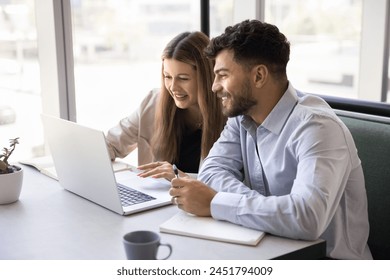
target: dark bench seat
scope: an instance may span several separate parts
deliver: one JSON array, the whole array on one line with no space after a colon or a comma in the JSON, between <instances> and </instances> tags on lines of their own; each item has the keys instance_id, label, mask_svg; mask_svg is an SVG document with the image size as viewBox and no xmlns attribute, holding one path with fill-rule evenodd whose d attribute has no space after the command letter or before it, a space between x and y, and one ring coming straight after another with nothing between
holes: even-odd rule
<instances>
[{"instance_id":1,"label":"dark bench seat","mask_svg":"<svg viewBox=\"0 0 390 280\"><path fill-rule=\"evenodd\" d=\"M339 110L335 110L338 115L347 126L351 132L357 147L359 156L362 162L368 199L368 207L370 227L370 233L368 243L374 259L385 259L390 260L390 118Z\"/></svg>"}]
</instances>

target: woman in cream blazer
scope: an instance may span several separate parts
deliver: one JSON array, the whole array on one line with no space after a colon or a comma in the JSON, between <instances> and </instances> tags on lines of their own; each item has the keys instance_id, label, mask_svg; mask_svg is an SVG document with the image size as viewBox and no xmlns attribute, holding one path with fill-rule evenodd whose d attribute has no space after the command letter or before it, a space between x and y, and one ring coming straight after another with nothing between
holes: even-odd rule
<instances>
[{"instance_id":1,"label":"woman in cream blazer","mask_svg":"<svg viewBox=\"0 0 390 280\"><path fill-rule=\"evenodd\" d=\"M150 177L172 179L175 175L172 168L173 163L178 167L180 176L189 176L189 174L197 173L202 160L206 157L213 144L218 138L227 119L222 114L221 103L211 89L214 77L212 62L205 57L203 51L209 42L209 38L201 32L185 32L178 35L169 42L163 52L162 59L162 88L152 90L144 99L138 109L129 116L123 119L114 127L109 130L106 137L111 159L113 160L117 157L123 158L138 147L138 168L142 170L141 177Z\"/></svg>"}]
</instances>

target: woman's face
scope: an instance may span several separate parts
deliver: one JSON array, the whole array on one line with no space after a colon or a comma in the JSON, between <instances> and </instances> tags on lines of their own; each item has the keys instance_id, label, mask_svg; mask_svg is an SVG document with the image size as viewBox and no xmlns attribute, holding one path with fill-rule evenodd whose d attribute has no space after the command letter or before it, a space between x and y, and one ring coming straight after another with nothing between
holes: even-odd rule
<instances>
[{"instance_id":1,"label":"woman's face","mask_svg":"<svg viewBox=\"0 0 390 280\"><path fill-rule=\"evenodd\" d=\"M177 107L183 109L187 109L193 106L198 106L198 92L197 73L193 66L189 64L173 59L164 59L163 64L163 69L164 83L166 88L169 92L173 98Z\"/></svg>"}]
</instances>

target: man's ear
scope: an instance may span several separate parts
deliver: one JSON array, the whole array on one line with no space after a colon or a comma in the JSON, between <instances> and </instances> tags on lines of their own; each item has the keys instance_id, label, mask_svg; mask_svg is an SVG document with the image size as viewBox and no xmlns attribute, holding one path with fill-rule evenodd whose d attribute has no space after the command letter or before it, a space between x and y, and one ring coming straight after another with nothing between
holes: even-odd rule
<instances>
[{"instance_id":1,"label":"man's ear","mask_svg":"<svg viewBox=\"0 0 390 280\"><path fill-rule=\"evenodd\" d=\"M268 78L269 73L268 69L265 65L261 64L260 65L256 65L253 69L253 75L254 79L255 87L260 88L265 84Z\"/></svg>"}]
</instances>

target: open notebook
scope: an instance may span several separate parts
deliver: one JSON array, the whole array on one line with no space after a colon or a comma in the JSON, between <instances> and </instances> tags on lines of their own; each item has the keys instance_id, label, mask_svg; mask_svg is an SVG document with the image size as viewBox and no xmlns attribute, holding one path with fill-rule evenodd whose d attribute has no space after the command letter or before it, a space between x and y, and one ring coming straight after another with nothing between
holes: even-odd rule
<instances>
[{"instance_id":1,"label":"open notebook","mask_svg":"<svg viewBox=\"0 0 390 280\"><path fill-rule=\"evenodd\" d=\"M164 223L160 225L160 232L181 235L199 238L247 245L256 246L264 236L264 232L240 226L229 222L216 220L210 217L200 217L192 215L180 210L180 211Z\"/></svg>"}]
</instances>

